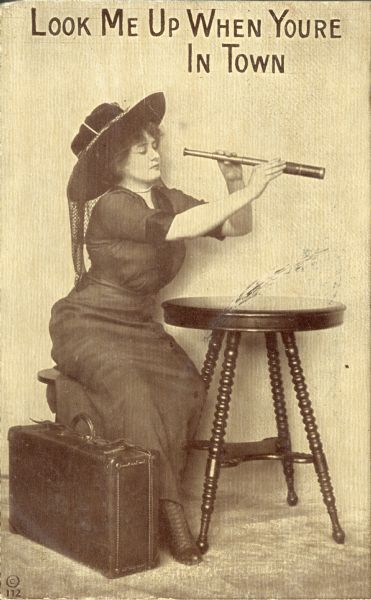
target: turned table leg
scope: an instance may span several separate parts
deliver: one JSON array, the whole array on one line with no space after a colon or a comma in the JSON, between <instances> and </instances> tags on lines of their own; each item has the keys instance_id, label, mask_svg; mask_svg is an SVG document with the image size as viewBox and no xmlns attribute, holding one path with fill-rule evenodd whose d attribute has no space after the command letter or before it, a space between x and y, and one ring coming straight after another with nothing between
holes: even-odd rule
<instances>
[{"instance_id":1,"label":"turned table leg","mask_svg":"<svg viewBox=\"0 0 371 600\"><path fill-rule=\"evenodd\" d=\"M216 364L218 359L221 346L225 333L223 330L213 330L209 343L203 366L201 372L201 376L205 384L206 391L208 390L213 376Z\"/></svg>"},{"instance_id":2,"label":"turned table leg","mask_svg":"<svg viewBox=\"0 0 371 600\"><path fill-rule=\"evenodd\" d=\"M303 420L319 483L324 502L326 506L332 523L334 540L338 543L343 543L346 535L339 524L333 490L326 460L308 392L299 356L294 333L290 332L288 333L282 333L282 337L300 410Z\"/></svg>"},{"instance_id":3,"label":"turned table leg","mask_svg":"<svg viewBox=\"0 0 371 600\"><path fill-rule=\"evenodd\" d=\"M204 490L202 499L201 514L201 524L199 536L197 543L202 553L205 553L208 549L208 543L207 538L212 512L213 512L220 469L220 459L223 448L224 439L226 428L236 365L239 343L241 335L239 331L230 331L227 336L224 358L221 373L216 406L209 449L209 454L205 471Z\"/></svg>"},{"instance_id":4,"label":"turned table leg","mask_svg":"<svg viewBox=\"0 0 371 600\"><path fill-rule=\"evenodd\" d=\"M282 378L281 374L279 353L277 342L277 335L274 333L265 333L269 372L278 434L278 448L285 454L291 452L291 444ZM294 488L294 471L292 459L284 457L282 463L288 490L287 501L290 506L294 506L298 503L298 498Z\"/></svg>"}]
</instances>

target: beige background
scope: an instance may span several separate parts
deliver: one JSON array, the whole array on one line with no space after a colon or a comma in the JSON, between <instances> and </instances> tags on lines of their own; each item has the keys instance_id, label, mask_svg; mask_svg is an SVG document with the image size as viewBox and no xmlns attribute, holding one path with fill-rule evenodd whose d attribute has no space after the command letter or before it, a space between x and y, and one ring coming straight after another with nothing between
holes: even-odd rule
<instances>
[{"instance_id":1,"label":"beige background","mask_svg":"<svg viewBox=\"0 0 371 600\"><path fill-rule=\"evenodd\" d=\"M77 38L31 38L30 7L36 6L41 20L54 15L90 16L93 24L103 5L92 2L55 3L49 2L19 2L2 8L2 90L3 129L2 186L3 319L2 352L2 440L3 472L7 473L6 432L10 425L29 423L29 418L50 418L42 385L36 381L37 370L51 366L48 326L51 305L70 290L73 278L65 187L75 159L69 147L83 117L101 102L137 99L156 90L164 90L168 107L163 124L165 134L163 142L164 178L168 184L211 201L226 194L216 163L182 156L183 146L212 150L219 148L267 158L276 156L327 167L324 181L285 176L274 182L254 206L254 231L248 236L224 241L204 240L188 242L188 257L181 273L162 293L163 298L190 295L238 295L250 282L302 257L306 250L329 249L320 255L315 265L279 278L264 294L270 295L318 297L347 304L345 324L337 329L298 335L303 363L330 468L340 514L368 504L369 409L368 404L368 115L367 111L368 67L368 4L355 2L273 3L277 13L288 7L295 18L341 18L342 40L274 39L271 21L267 18L268 3L252 2L103 3L108 7L124 7L125 15L138 17L142 25L139 38L93 36ZM213 53L212 73L190 74L186 71L187 43L191 40L184 9L190 6L196 11L216 7L220 18L263 18L264 37L238 40L246 54L285 53L286 74L227 73L225 57L216 36L194 40L195 50ZM258 439L275 433L275 427L266 372L264 342L257 335L243 340L235 390L243 393L232 406L228 439ZM182 21L181 30L172 38L150 38L144 27L150 6L165 7ZM259 494L284 483L277 464L261 465L249 465L249 492ZM200 367L206 344L206 333L167 327ZM298 489L303 500L319 496L318 483L310 467L296 467ZM307 448L295 401L288 392L294 444L298 450ZM207 434L211 411L202 422L201 433ZM244 486L243 478L236 476L236 485Z\"/></svg>"}]
</instances>

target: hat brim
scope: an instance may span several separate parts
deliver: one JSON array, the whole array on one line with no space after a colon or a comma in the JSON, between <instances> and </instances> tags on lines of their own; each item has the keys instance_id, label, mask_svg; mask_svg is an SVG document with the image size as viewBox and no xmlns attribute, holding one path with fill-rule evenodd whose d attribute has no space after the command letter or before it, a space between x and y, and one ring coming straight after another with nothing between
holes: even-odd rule
<instances>
[{"instance_id":1,"label":"hat brim","mask_svg":"<svg viewBox=\"0 0 371 600\"><path fill-rule=\"evenodd\" d=\"M107 156L111 140L121 139L124 144L126 133L134 128L138 128L148 122L153 122L158 125L162 120L166 109L165 98L163 92L157 92L146 97L127 111L119 115L104 128L81 153L70 177L67 188L67 194L69 201L78 202L84 202L99 197L108 190L107 185L100 176L103 164L102 156ZM106 152L96 152L102 148L106 148Z\"/></svg>"}]
</instances>

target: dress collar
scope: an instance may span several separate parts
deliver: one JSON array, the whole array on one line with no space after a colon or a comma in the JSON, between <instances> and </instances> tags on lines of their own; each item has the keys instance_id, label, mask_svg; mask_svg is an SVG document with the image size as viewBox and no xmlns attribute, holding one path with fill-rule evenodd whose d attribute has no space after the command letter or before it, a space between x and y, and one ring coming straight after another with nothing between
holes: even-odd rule
<instances>
[{"instance_id":1,"label":"dress collar","mask_svg":"<svg viewBox=\"0 0 371 600\"><path fill-rule=\"evenodd\" d=\"M151 197L153 204L154 208L149 207L142 196L138 193L130 189L120 185L117 185L111 188L109 191L122 190L132 197L137 198L144 202L146 206L149 210L155 210L159 209L169 213L173 215L172 205L168 197L168 189L161 180L161 183L154 185L151 189Z\"/></svg>"}]
</instances>

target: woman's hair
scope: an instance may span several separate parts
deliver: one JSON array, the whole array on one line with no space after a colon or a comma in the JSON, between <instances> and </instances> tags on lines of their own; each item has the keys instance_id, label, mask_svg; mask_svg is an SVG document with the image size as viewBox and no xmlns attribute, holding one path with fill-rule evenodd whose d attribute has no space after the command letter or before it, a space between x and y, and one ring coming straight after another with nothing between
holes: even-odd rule
<instances>
[{"instance_id":1,"label":"woman's hair","mask_svg":"<svg viewBox=\"0 0 371 600\"><path fill-rule=\"evenodd\" d=\"M127 158L132 146L140 142L143 138L143 134L147 133L152 136L158 145L162 134L162 133L158 125L152 122L149 122L142 127L130 130L125 135L124 145L122 140L114 140L110 144L110 148L104 148L101 156L103 165L100 177L108 187L112 187L118 183L119 177L116 171L115 164L119 158L120 162L121 162Z\"/></svg>"}]
</instances>

